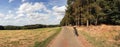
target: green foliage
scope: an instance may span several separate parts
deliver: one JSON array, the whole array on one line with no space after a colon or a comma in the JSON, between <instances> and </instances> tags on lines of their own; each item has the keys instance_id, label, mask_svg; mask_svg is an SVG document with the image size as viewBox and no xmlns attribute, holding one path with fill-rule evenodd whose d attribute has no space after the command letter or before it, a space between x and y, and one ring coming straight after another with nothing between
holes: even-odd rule
<instances>
[{"instance_id":1,"label":"green foliage","mask_svg":"<svg viewBox=\"0 0 120 47\"><path fill-rule=\"evenodd\" d=\"M120 25L120 0L68 0L67 2L68 6L67 4L67 9L65 13L65 16L61 22L61 25L84 25L89 23L90 24L96 25L101 24L109 24L116 25Z\"/></svg>"},{"instance_id":2,"label":"green foliage","mask_svg":"<svg viewBox=\"0 0 120 47\"><path fill-rule=\"evenodd\" d=\"M47 25L35 24L36 25L31 25L19 26L10 26L12 25L6 26L0 26L0 30L16 30L29 29L35 29L39 28L52 27L59 27L59 25Z\"/></svg>"},{"instance_id":3,"label":"green foliage","mask_svg":"<svg viewBox=\"0 0 120 47\"><path fill-rule=\"evenodd\" d=\"M4 27L2 26L0 26L0 30L4 30Z\"/></svg>"},{"instance_id":4,"label":"green foliage","mask_svg":"<svg viewBox=\"0 0 120 47\"><path fill-rule=\"evenodd\" d=\"M17 30L22 29L20 26L4 26L4 30Z\"/></svg>"}]
</instances>

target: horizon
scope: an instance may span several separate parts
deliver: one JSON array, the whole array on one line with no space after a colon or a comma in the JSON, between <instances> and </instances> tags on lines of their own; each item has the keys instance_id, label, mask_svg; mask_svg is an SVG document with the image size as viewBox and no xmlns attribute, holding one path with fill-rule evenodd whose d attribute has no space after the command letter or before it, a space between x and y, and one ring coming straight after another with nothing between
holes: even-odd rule
<instances>
[{"instance_id":1,"label":"horizon","mask_svg":"<svg viewBox=\"0 0 120 47\"><path fill-rule=\"evenodd\" d=\"M64 16L66 7L65 8L67 0L1 0L0 3L0 25L6 26L7 25L21 26L28 25L38 24L53 25L60 24L60 22Z\"/></svg>"},{"instance_id":2,"label":"horizon","mask_svg":"<svg viewBox=\"0 0 120 47\"><path fill-rule=\"evenodd\" d=\"M24 26L35 25L48 25L46 24L28 24L26 25L0 25L1 26ZM59 24L48 24L51 25L61 25Z\"/></svg>"}]
</instances>

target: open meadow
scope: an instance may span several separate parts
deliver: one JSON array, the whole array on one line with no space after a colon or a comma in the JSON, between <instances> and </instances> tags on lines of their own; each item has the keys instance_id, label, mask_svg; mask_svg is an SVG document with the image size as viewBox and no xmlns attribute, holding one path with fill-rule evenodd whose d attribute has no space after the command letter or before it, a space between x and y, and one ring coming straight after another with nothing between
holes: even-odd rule
<instances>
[{"instance_id":1,"label":"open meadow","mask_svg":"<svg viewBox=\"0 0 120 47\"><path fill-rule=\"evenodd\" d=\"M38 47L37 44L40 45L41 43L41 42L48 43L48 41L46 42L46 39L49 40L48 38L57 32L60 31L60 27L56 27L52 28L41 28L37 29L23 30L0 30L0 47Z\"/></svg>"},{"instance_id":2,"label":"open meadow","mask_svg":"<svg viewBox=\"0 0 120 47\"><path fill-rule=\"evenodd\" d=\"M120 26L104 25L99 25L101 26L92 26L86 27L82 26L84 27L79 27L77 28L80 35L83 35L89 43L90 43L95 47L120 47Z\"/></svg>"}]
</instances>

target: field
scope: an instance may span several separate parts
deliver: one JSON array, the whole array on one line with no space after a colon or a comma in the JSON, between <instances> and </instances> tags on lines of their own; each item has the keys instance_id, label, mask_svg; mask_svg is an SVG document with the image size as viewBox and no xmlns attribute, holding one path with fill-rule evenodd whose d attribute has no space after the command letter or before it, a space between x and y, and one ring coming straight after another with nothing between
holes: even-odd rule
<instances>
[{"instance_id":1,"label":"field","mask_svg":"<svg viewBox=\"0 0 120 47\"><path fill-rule=\"evenodd\" d=\"M92 47L120 47L120 26L104 25L99 25L101 26L95 26L83 27L85 26L79 27L77 28L80 35L83 35L88 42L94 46Z\"/></svg>"},{"instance_id":2,"label":"field","mask_svg":"<svg viewBox=\"0 0 120 47\"><path fill-rule=\"evenodd\" d=\"M46 38L48 41L47 37L48 38L54 34L59 31L60 27L55 27L57 28L42 28L38 29L24 30L0 30L0 47L37 47L36 44L38 42L45 42Z\"/></svg>"}]
</instances>

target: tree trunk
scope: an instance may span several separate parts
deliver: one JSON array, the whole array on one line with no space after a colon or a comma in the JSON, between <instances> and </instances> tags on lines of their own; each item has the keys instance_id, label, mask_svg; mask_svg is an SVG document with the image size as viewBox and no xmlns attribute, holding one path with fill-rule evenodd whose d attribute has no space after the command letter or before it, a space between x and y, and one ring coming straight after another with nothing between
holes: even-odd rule
<instances>
[{"instance_id":1,"label":"tree trunk","mask_svg":"<svg viewBox=\"0 0 120 47\"><path fill-rule=\"evenodd\" d=\"M79 25L79 15L78 18L77 22L78 20L78 27Z\"/></svg>"},{"instance_id":2,"label":"tree trunk","mask_svg":"<svg viewBox=\"0 0 120 47\"><path fill-rule=\"evenodd\" d=\"M98 19L95 20L95 25L99 24L98 23Z\"/></svg>"},{"instance_id":3,"label":"tree trunk","mask_svg":"<svg viewBox=\"0 0 120 47\"><path fill-rule=\"evenodd\" d=\"M65 26L67 26L67 20L65 23Z\"/></svg>"},{"instance_id":4,"label":"tree trunk","mask_svg":"<svg viewBox=\"0 0 120 47\"><path fill-rule=\"evenodd\" d=\"M77 19L76 21L76 27L77 25Z\"/></svg>"},{"instance_id":5,"label":"tree trunk","mask_svg":"<svg viewBox=\"0 0 120 47\"><path fill-rule=\"evenodd\" d=\"M86 25L87 23L87 28L89 25L89 21L88 19Z\"/></svg>"},{"instance_id":6,"label":"tree trunk","mask_svg":"<svg viewBox=\"0 0 120 47\"><path fill-rule=\"evenodd\" d=\"M95 25L99 24L98 23L98 20L96 18Z\"/></svg>"},{"instance_id":7,"label":"tree trunk","mask_svg":"<svg viewBox=\"0 0 120 47\"><path fill-rule=\"evenodd\" d=\"M76 18L75 21L77 27L77 16L74 18Z\"/></svg>"}]
</instances>

